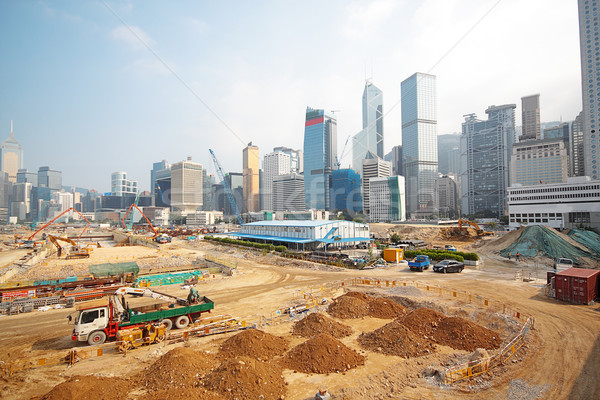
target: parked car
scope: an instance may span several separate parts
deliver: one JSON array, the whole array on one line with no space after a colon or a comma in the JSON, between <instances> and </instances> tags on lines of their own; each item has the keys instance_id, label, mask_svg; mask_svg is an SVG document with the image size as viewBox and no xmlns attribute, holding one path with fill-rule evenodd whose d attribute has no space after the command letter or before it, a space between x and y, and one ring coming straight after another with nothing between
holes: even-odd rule
<instances>
[{"instance_id":1,"label":"parked car","mask_svg":"<svg viewBox=\"0 0 600 400\"><path fill-rule=\"evenodd\" d=\"M448 273L453 272L461 272L464 268L464 263L454 260L448 259L447 260L443 260L439 262L433 266L433 271L436 272Z\"/></svg>"}]
</instances>

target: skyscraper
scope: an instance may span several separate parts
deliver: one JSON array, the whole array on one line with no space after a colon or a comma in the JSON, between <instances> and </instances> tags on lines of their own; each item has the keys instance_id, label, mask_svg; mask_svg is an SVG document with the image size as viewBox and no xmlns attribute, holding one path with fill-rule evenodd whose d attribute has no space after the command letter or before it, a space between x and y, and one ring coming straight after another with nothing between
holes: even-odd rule
<instances>
[{"instance_id":1,"label":"skyscraper","mask_svg":"<svg viewBox=\"0 0 600 400\"><path fill-rule=\"evenodd\" d=\"M289 155L282 152L273 152L264 156L263 167L263 209L265 210L274 211L274 205L273 200L275 193L273 187L273 181L276 176L291 174L291 159Z\"/></svg>"},{"instance_id":2,"label":"skyscraper","mask_svg":"<svg viewBox=\"0 0 600 400\"><path fill-rule=\"evenodd\" d=\"M335 118L326 114L324 110L314 109L307 107L306 113L304 143L304 158L305 196L306 206L308 209L329 210L330 206L330 197L331 175L336 160L337 150L337 122Z\"/></svg>"},{"instance_id":3,"label":"skyscraper","mask_svg":"<svg viewBox=\"0 0 600 400\"><path fill-rule=\"evenodd\" d=\"M509 168L515 129L515 103L499 106L491 106L485 111L488 116L488 120L484 121L477 119L475 114L465 115L465 121L462 125L461 148L461 167L460 176L462 199L461 214L500 218L504 216L507 208L507 189L510 184Z\"/></svg>"},{"instance_id":4,"label":"skyscraper","mask_svg":"<svg viewBox=\"0 0 600 400\"><path fill-rule=\"evenodd\" d=\"M598 164L599 137L600 121L600 65L597 60L600 43L600 33L598 29L600 18L598 11L600 7L600 0L578 0L581 66L583 117L584 115L583 130L584 167L585 174L593 179L600 179Z\"/></svg>"},{"instance_id":5,"label":"skyscraper","mask_svg":"<svg viewBox=\"0 0 600 400\"><path fill-rule=\"evenodd\" d=\"M256 212L260 211L260 200L259 196L260 192L259 153L259 148L250 142L247 147L243 149L243 212Z\"/></svg>"},{"instance_id":6,"label":"skyscraper","mask_svg":"<svg viewBox=\"0 0 600 400\"><path fill-rule=\"evenodd\" d=\"M370 178L369 193L369 209L370 207L369 218L369 222L385 222L402 221L406 219L405 208L405 184L403 176L394 176L392 177Z\"/></svg>"},{"instance_id":7,"label":"skyscraper","mask_svg":"<svg viewBox=\"0 0 600 400\"><path fill-rule=\"evenodd\" d=\"M398 145L393 147L389 153L385 155L384 159L392 163L392 176L403 175L402 166L402 145Z\"/></svg>"},{"instance_id":8,"label":"skyscraper","mask_svg":"<svg viewBox=\"0 0 600 400\"><path fill-rule=\"evenodd\" d=\"M281 152L286 154L290 156L290 169L292 173L302 174L304 170L303 165L303 157L302 150L296 150L286 147L281 146L273 148L273 152Z\"/></svg>"},{"instance_id":9,"label":"skyscraper","mask_svg":"<svg viewBox=\"0 0 600 400\"><path fill-rule=\"evenodd\" d=\"M150 190L151 196L155 199L157 191L156 189L157 179L157 172L162 171L170 168L170 166L167 160L161 160L163 161L153 163L153 167L151 171L151 181ZM155 204L155 200L153 200L153 204Z\"/></svg>"},{"instance_id":10,"label":"skyscraper","mask_svg":"<svg viewBox=\"0 0 600 400\"><path fill-rule=\"evenodd\" d=\"M0 171L6 172L8 175L8 180L13 183L17 183L17 177L16 177L18 170L23 168L23 152L21 146L14 137L12 121L11 122L11 130L9 138L2 142L0 146Z\"/></svg>"},{"instance_id":11,"label":"skyscraper","mask_svg":"<svg viewBox=\"0 0 600 400\"><path fill-rule=\"evenodd\" d=\"M362 209L361 175L356 172L352 169L339 169L332 171L331 201L332 203L331 210L337 210L339 211L346 210L350 213L359 213Z\"/></svg>"},{"instance_id":12,"label":"skyscraper","mask_svg":"<svg viewBox=\"0 0 600 400\"><path fill-rule=\"evenodd\" d=\"M188 157L187 160L176 163L171 166L171 205L172 211L181 215L193 214L198 209L202 207L203 201L203 186L202 165L191 161L191 157Z\"/></svg>"},{"instance_id":13,"label":"skyscraper","mask_svg":"<svg viewBox=\"0 0 600 400\"><path fill-rule=\"evenodd\" d=\"M111 195L115 196L136 195L138 191L138 182L136 181L127 179L127 172L119 171L111 173Z\"/></svg>"},{"instance_id":14,"label":"skyscraper","mask_svg":"<svg viewBox=\"0 0 600 400\"><path fill-rule=\"evenodd\" d=\"M365 86L362 98L362 123L363 130L357 134L352 139L353 161L352 167L356 171L362 171L362 161L369 152L383 158L384 145L383 126L383 92L367 80Z\"/></svg>"},{"instance_id":15,"label":"skyscraper","mask_svg":"<svg viewBox=\"0 0 600 400\"><path fill-rule=\"evenodd\" d=\"M371 153L368 153L366 158L362 160L362 172L363 194L363 210L365 214L370 215L370 178L390 177L392 174L392 166L391 162L382 159Z\"/></svg>"},{"instance_id":16,"label":"skyscraper","mask_svg":"<svg viewBox=\"0 0 600 400\"><path fill-rule=\"evenodd\" d=\"M522 102L522 133L519 139L520 142L530 140L537 140L541 139L540 114L540 110L539 93L534 95L526 96L521 98Z\"/></svg>"},{"instance_id":17,"label":"skyscraper","mask_svg":"<svg viewBox=\"0 0 600 400\"><path fill-rule=\"evenodd\" d=\"M583 121L584 119L583 112L580 112L571 125L571 136L570 140L571 152L570 150L571 158L571 176L585 176L584 164L584 145L583 138L584 134Z\"/></svg>"},{"instance_id":18,"label":"skyscraper","mask_svg":"<svg viewBox=\"0 0 600 400\"><path fill-rule=\"evenodd\" d=\"M436 76L420 73L416 73L401 83L402 144L403 160L403 172L406 182L406 205L407 213L411 216L415 213L422 215L433 215L436 211L435 181L438 170L437 121L436 98Z\"/></svg>"},{"instance_id":19,"label":"skyscraper","mask_svg":"<svg viewBox=\"0 0 600 400\"><path fill-rule=\"evenodd\" d=\"M273 211L305 211L304 184L304 176L296 173L292 173L290 174L274 176L272 185L273 187Z\"/></svg>"},{"instance_id":20,"label":"skyscraper","mask_svg":"<svg viewBox=\"0 0 600 400\"><path fill-rule=\"evenodd\" d=\"M38 187L51 189L49 190L54 191L58 191L62 189L62 172L60 171L51 170L49 166L41 166L38 171Z\"/></svg>"}]
</instances>

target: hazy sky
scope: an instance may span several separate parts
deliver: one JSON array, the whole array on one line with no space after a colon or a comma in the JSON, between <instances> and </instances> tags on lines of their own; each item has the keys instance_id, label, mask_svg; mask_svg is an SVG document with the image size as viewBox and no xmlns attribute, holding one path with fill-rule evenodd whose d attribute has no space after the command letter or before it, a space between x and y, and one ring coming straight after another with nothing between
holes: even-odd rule
<instances>
[{"instance_id":1,"label":"hazy sky","mask_svg":"<svg viewBox=\"0 0 600 400\"><path fill-rule=\"evenodd\" d=\"M484 119L486 106L517 103L516 125L521 125L520 97L540 92L542 121L573 120L581 109L581 91L577 4L575 0L520 0L288 1L106 1L0 1L0 141L10 134L10 121L14 119L14 133L24 150L24 166L31 171L45 165L63 172L63 184L110 191L110 172L125 171L148 191L151 163L166 159L173 164L189 156L215 173L208 149L213 148L226 171L242 172L242 150L250 140L260 148L261 158L277 145L302 149L306 106L338 111L338 148L361 129L361 97L367 76L384 92L384 135L386 153L401 141L400 82L415 72L428 72L437 75L438 134L459 133L464 114L473 113ZM341 161L344 168L352 162L349 147Z\"/></svg>"}]
</instances>

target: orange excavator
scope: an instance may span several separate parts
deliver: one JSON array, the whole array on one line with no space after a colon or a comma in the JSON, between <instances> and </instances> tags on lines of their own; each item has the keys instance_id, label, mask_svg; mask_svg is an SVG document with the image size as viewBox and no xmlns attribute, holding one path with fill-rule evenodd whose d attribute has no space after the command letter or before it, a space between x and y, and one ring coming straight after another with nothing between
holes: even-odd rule
<instances>
[{"instance_id":1,"label":"orange excavator","mask_svg":"<svg viewBox=\"0 0 600 400\"><path fill-rule=\"evenodd\" d=\"M494 235L494 232L486 231L480 227L477 223L467 220L462 219L458 219L459 230L462 231L462 228L463 224L467 224L472 226L476 231L479 237L480 236L489 236Z\"/></svg>"},{"instance_id":2,"label":"orange excavator","mask_svg":"<svg viewBox=\"0 0 600 400\"><path fill-rule=\"evenodd\" d=\"M28 240L32 240L36 234L43 230L65 214L70 211L74 211L78 214L85 220L87 224L86 225L79 236L79 239L87 229L90 223L88 219L75 209L71 207L60 214L47 223L37 230L30 236L29 236Z\"/></svg>"},{"instance_id":3,"label":"orange excavator","mask_svg":"<svg viewBox=\"0 0 600 400\"><path fill-rule=\"evenodd\" d=\"M134 203L133 202L124 215L121 221L124 229L127 230L127 227L124 221L127 217L127 216L132 209L133 208L137 209L146 220L148 223L151 229L154 234L154 238L158 236L159 234L153 226L150 221L147 217L138 206Z\"/></svg>"},{"instance_id":4,"label":"orange excavator","mask_svg":"<svg viewBox=\"0 0 600 400\"><path fill-rule=\"evenodd\" d=\"M72 259L89 258L90 254L93 249L91 246L89 246L82 248L74 241L68 238L63 237L59 237L51 235L47 235L48 239L57 247L58 253L58 257L60 258L62 254L63 250L62 246L57 241L62 241L70 244L71 246L67 255L65 259Z\"/></svg>"}]
</instances>

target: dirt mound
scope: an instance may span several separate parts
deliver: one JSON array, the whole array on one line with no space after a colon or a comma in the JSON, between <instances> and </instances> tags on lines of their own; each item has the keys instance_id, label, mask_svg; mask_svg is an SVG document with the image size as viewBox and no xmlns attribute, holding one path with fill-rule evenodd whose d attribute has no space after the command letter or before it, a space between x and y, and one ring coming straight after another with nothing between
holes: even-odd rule
<instances>
[{"instance_id":1,"label":"dirt mound","mask_svg":"<svg viewBox=\"0 0 600 400\"><path fill-rule=\"evenodd\" d=\"M496 332L459 317L449 317L444 319L440 322L434 335L434 340L438 343L451 347L458 350L474 351L478 348L489 349L498 349L502 343L499 333Z\"/></svg>"},{"instance_id":2,"label":"dirt mound","mask_svg":"<svg viewBox=\"0 0 600 400\"><path fill-rule=\"evenodd\" d=\"M396 320L374 331L361 334L358 339L359 344L365 349L386 354L400 356L404 358L418 357L435 352L436 347L431 341L417 335L404 326L400 320Z\"/></svg>"},{"instance_id":3,"label":"dirt mound","mask_svg":"<svg viewBox=\"0 0 600 400\"><path fill-rule=\"evenodd\" d=\"M376 318L387 319L394 319L403 316L408 313L408 309L396 302L392 300L384 298L377 298L369 302L369 315Z\"/></svg>"},{"instance_id":4,"label":"dirt mound","mask_svg":"<svg viewBox=\"0 0 600 400\"><path fill-rule=\"evenodd\" d=\"M352 292L345 293L345 294L337 298L338 299L344 297L352 297L368 302L372 301L374 298L364 293L360 292L356 292L352 291Z\"/></svg>"},{"instance_id":5,"label":"dirt mound","mask_svg":"<svg viewBox=\"0 0 600 400\"><path fill-rule=\"evenodd\" d=\"M448 240L457 241L473 241L479 238L477 232L474 228L463 226L462 230L458 226L454 227L444 227L440 229L436 238L434 239L446 241Z\"/></svg>"},{"instance_id":6,"label":"dirt mound","mask_svg":"<svg viewBox=\"0 0 600 400\"><path fill-rule=\"evenodd\" d=\"M312 313L303 319L295 323L292 329L292 334L309 338L319 334L323 334L324 333L336 338L346 337L352 334L352 328L348 326L335 321L319 313Z\"/></svg>"},{"instance_id":7,"label":"dirt mound","mask_svg":"<svg viewBox=\"0 0 600 400\"><path fill-rule=\"evenodd\" d=\"M519 228L519 229L511 231L495 239L487 241L482 241L472 247L478 248L492 252L501 250L505 248L515 242L520 236L524 228Z\"/></svg>"},{"instance_id":8,"label":"dirt mound","mask_svg":"<svg viewBox=\"0 0 600 400\"><path fill-rule=\"evenodd\" d=\"M136 377L141 384L141 387L149 391L155 391L163 389L169 389L190 388L195 386L200 376L208 371L217 365L217 361L211 356L203 352L199 352L185 347L179 347L169 351L150 366L136 375Z\"/></svg>"},{"instance_id":9,"label":"dirt mound","mask_svg":"<svg viewBox=\"0 0 600 400\"><path fill-rule=\"evenodd\" d=\"M217 368L205 376L203 383L206 389L212 390L222 395L228 399L281 399L286 393L286 387L281 368L276 363L259 361L248 357L237 357L225 361Z\"/></svg>"},{"instance_id":10,"label":"dirt mound","mask_svg":"<svg viewBox=\"0 0 600 400\"><path fill-rule=\"evenodd\" d=\"M316 336L297 346L290 350L284 359L281 360L281 364L285 367L299 372L310 373L319 373L321 374L343 372L356 367L360 365L364 365L365 357L351 349L338 340L327 334L322 334Z\"/></svg>"},{"instance_id":11,"label":"dirt mound","mask_svg":"<svg viewBox=\"0 0 600 400\"><path fill-rule=\"evenodd\" d=\"M247 329L227 339L221 346L218 353L225 358L230 358L244 356L261 360L267 360L285 353L288 349L288 341L281 337L266 333L257 329Z\"/></svg>"},{"instance_id":12,"label":"dirt mound","mask_svg":"<svg viewBox=\"0 0 600 400\"><path fill-rule=\"evenodd\" d=\"M167 399L172 400L226 400L226 398L212 391L210 391L202 387L196 387L194 388L179 388L176 390L167 390L165 389L154 392L147 393L136 399L139 400L163 400Z\"/></svg>"},{"instance_id":13,"label":"dirt mound","mask_svg":"<svg viewBox=\"0 0 600 400\"><path fill-rule=\"evenodd\" d=\"M334 317L345 319L365 317L369 312L369 303L356 297L344 295L335 299L333 303L329 305L327 312Z\"/></svg>"},{"instance_id":14,"label":"dirt mound","mask_svg":"<svg viewBox=\"0 0 600 400\"><path fill-rule=\"evenodd\" d=\"M46 394L39 399L42 400L68 400L72 399L109 400L121 400L125 398L133 387L131 380L113 377L81 376L75 376L56 386Z\"/></svg>"},{"instance_id":15,"label":"dirt mound","mask_svg":"<svg viewBox=\"0 0 600 400\"><path fill-rule=\"evenodd\" d=\"M442 314L428 308L420 308L411 312L405 316L399 319L399 322L420 337L430 337L435 331L441 321L446 317Z\"/></svg>"}]
</instances>

